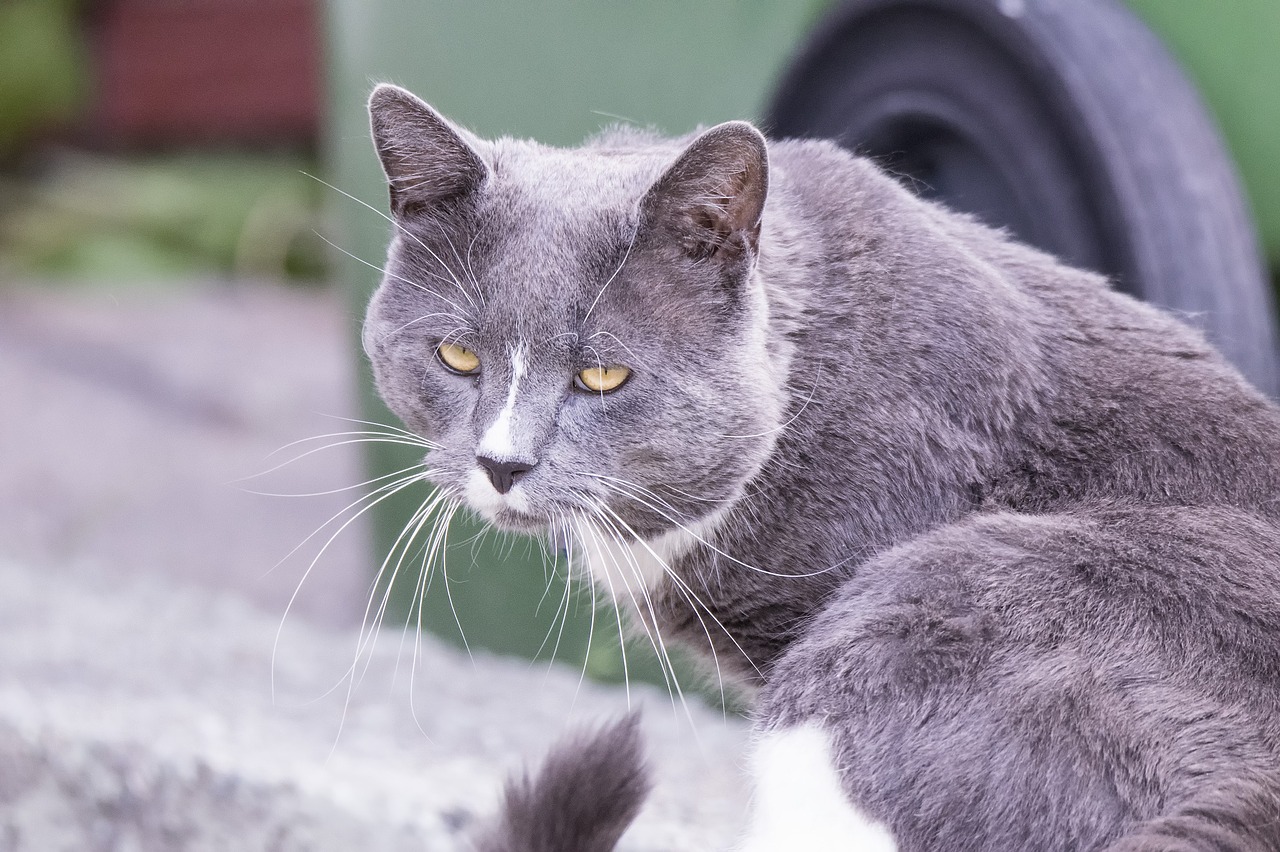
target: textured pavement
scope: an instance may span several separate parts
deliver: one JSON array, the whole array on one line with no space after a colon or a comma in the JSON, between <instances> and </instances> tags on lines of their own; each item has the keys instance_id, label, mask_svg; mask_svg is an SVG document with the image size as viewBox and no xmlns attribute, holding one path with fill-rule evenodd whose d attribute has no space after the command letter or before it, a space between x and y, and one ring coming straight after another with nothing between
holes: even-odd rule
<instances>
[{"instance_id":1,"label":"textured pavement","mask_svg":"<svg viewBox=\"0 0 1280 852\"><path fill-rule=\"evenodd\" d=\"M359 482L361 469L352 446L340 447L245 483L283 458L270 453L293 441L346 428L337 418L354 414L350 341L359 323L338 296L263 286L215 284L172 291L63 292L0 289L0 766L0 850L465 850L469 826L494 806L503 776L573 726L615 717L628 707L622 690L580 684L576 673L518 661L463 654L389 628L370 651L359 630L371 565L366 532L356 523L330 546L283 617L310 557L290 550L350 500L348 492L300 498L264 497L247 491L319 493ZM699 707L675 713L667 694L640 688L659 788L623 847L632 850L727 849L745 801L739 774L744 726Z\"/></svg>"}]
</instances>

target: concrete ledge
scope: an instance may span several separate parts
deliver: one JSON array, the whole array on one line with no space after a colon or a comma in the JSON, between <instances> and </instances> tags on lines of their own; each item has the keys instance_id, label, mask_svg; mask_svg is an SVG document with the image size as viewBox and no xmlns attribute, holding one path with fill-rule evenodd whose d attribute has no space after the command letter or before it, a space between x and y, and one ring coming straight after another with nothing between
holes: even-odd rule
<instances>
[{"instance_id":1,"label":"concrete ledge","mask_svg":"<svg viewBox=\"0 0 1280 852\"><path fill-rule=\"evenodd\" d=\"M576 673L477 655L474 660L425 638L417 645L388 630L359 662L361 675L350 691L344 677L356 656L359 633L323 631L293 618L284 625L274 665L276 700L272 702L272 656L279 620L239 600L143 577L128 579L48 573L0 562L0 850L30 852L65 850L463 850L470 826L494 809L503 777L523 761L535 759L563 731L626 712L623 692L580 682ZM729 846L745 807L739 765L745 726L699 706L674 714L667 694L642 687L632 697L643 706L659 789L623 844L626 850L708 850Z\"/></svg>"}]
</instances>

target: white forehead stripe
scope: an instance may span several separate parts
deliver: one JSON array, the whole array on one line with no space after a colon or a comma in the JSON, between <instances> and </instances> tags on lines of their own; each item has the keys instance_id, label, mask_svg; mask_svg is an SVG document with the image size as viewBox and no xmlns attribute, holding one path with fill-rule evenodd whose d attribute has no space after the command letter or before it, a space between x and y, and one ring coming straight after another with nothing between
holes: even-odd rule
<instances>
[{"instance_id":1,"label":"white forehead stripe","mask_svg":"<svg viewBox=\"0 0 1280 852\"><path fill-rule=\"evenodd\" d=\"M515 455L514 437L512 431L512 424L519 383L526 373L527 368L525 347L521 344L513 351L511 361L512 376L504 406L482 437L477 450L478 454L497 460L511 460Z\"/></svg>"}]
</instances>

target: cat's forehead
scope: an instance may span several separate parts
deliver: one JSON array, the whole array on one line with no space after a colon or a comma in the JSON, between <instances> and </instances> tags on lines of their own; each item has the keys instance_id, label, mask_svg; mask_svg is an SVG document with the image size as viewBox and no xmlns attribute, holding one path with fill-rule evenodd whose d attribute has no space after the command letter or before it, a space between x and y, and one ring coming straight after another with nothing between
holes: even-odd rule
<instances>
[{"instance_id":1,"label":"cat's forehead","mask_svg":"<svg viewBox=\"0 0 1280 852\"><path fill-rule=\"evenodd\" d=\"M621 146L602 143L573 149L554 148L526 140L505 139L492 143L490 164L492 171L487 193L498 207L526 217L546 217L549 225L573 221L592 222L611 213L628 214L671 159L672 153L662 146Z\"/></svg>"},{"instance_id":2,"label":"cat's forehead","mask_svg":"<svg viewBox=\"0 0 1280 852\"><path fill-rule=\"evenodd\" d=\"M519 315L530 321L550 311L555 314L594 293L620 264L637 226L639 201L665 164L664 154L650 151L603 152L587 149L563 150L521 141L495 142L490 163L492 171L483 193L478 224L482 235L477 247L482 268L476 270L483 286L495 296L506 300L507 307L520 306Z\"/></svg>"}]
</instances>

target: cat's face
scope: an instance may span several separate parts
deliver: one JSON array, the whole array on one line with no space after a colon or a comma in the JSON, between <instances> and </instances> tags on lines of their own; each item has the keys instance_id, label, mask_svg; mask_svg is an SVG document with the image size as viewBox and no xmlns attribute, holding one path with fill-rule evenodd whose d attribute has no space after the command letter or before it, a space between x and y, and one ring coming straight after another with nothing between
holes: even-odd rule
<instances>
[{"instance_id":1,"label":"cat's face","mask_svg":"<svg viewBox=\"0 0 1280 852\"><path fill-rule=\"evenodd\" d=\"M778 431L781 393L769 369L765 330L768 306L753 272L768 173L763 138L747 124L721 125L684 148L637 139L567 151L507 140L485 143L458 130L409 93L384 85L370 99L374 136L391 188L395 233L382 283L369 307L363 338L384 400L409 428L438 446L427 455L433 480L497 526L526 533L591 524L617 538L648 537L710 515L727 505L762 464Z\"/></svg>"}]
</instances>

